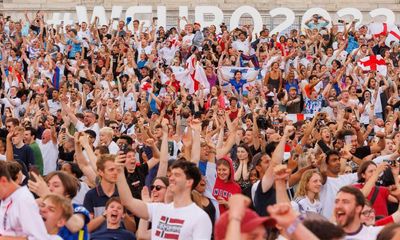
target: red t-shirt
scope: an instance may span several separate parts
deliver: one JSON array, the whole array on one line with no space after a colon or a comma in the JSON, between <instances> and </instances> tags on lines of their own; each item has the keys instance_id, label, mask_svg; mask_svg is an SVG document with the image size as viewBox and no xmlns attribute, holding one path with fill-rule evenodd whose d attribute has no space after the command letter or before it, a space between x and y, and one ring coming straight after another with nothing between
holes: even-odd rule
<instances>
[{"instance_id":1,"label":"red t-shirt","mask_svg":"<svg viewBox=\"0 0 400 240\"><path fill-rule=\"evenodd\" d=\"M375 215L377 216L381 216L385 217L388 216L387 202L389 194L390 194L388 189L385 187L380 186L379 189L378 194L375 201L373 205L373 209L375 210ZM370 200L371 200L376 187L375 185L369 194L367 199ZM357 188L361 189L362 188L364 184L355 184L354 186Z\"/></svg>"},{"instance_id":2,"label":"red t-shirt","mask_svg":"<svg viewBox=\"0 0 400 240\"><path fill-rule=\"evenodd\" d=\"M215 185L213 191L213 195L217 201L219 197L221 197L225 200L228 201L228 200L232 195L241 193L241 189L239 185L235 182L231 181L225 182L221 180L217 177ZM227 209L224 205L220 204L219 206L220 214L224 213Z\"/></svg>"}]
</instances>

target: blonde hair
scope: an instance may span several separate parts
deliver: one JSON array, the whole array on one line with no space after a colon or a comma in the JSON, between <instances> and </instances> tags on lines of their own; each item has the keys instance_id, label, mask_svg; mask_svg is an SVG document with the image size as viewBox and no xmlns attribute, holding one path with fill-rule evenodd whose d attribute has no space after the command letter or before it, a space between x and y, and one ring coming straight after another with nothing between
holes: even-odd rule
<instances>
[{"instance_id":1,"label":"blonde hair","mask_svg":"<svg viewBox=\"0 0 400 240\"><path fill-rule=\"evenodd\" d=\"M73 214L72 204L70 200L62 196L54 194L49 194L44 197L43 200L44 201L47 199L54 204L57 208L61 208L62 210L62 218L66 220L68 220Z\"/></svg>"},{"instance_id":2,"label":"blonde hair","mask_svg":"<svg viewBox=\"0 0 400 240\"><path fill-rule=\"evenodd\" d=\"M17 126L14 128L14 132L17 133L22 133L23 134L25 130L25 128L21 126Z\"/></svg>"},{"instance_id":3,"label":"blonde hair","mask_svg":"<svg viewBox=\"0 0 400 240\"><path fill-rule=\"evenodd\" d=\"M308 192L307 186L312 176L315 174L319 175L322 179L322 176L318 170L314 169L309 169L303 173L298 185L297 190L296 188L295 198L299 197L303 197L307 195L307 190ZM319 194L317 193L315 197L315 199L319 199Z\"/></svg>"},{"instance_id":4,"label":"blonde hair","mask_svg":"<svg viewBox=\"0 0 400 240\"><path fill-rule=\"evenodd\" d=\"M114 132L112 128L108 127L104 127L100 129L100 133L107 134L112 136Z\"/></svg>"}]
</instances>

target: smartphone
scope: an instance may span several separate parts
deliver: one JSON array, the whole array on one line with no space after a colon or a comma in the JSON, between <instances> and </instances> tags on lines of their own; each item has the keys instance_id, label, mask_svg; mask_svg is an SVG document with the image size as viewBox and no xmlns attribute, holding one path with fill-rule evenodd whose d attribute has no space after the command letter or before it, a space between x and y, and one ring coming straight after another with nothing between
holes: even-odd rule
<instances>
[{"instance_id":1,"label":"smartphone","mask_svg":"<svg viewBox=\"0 0 400 240\"><path fill-rule=\"evenodd\" d=\"M384 160L384 162L386 162L391 166L395 167L396 165L396 160Z\"/></svg>"},{"instance_id":2,"label":"smartphone","mask_svg":"<svg viewBox=\"0 0 400 240\"><path fill-rule=\"evenodd\" d=\"M122 144L120 148L120 152L121 150L125 155L127 153L128 149L128 145L126 144Z\"/></svg>"}]
</instances>

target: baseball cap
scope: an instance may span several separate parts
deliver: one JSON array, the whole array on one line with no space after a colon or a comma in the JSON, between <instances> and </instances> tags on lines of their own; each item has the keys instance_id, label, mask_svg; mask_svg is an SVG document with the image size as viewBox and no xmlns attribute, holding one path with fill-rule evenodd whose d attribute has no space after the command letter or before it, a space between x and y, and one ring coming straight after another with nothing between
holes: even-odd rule
<instances>
[{"instance_id":1,"label":"baseball cap","mask_svg":"<svg viewBox=\"0 0 400 240\"><path fill-rule=\"evenodd\" d=\"M245 214L241 222L241 231L242 233L246 233L250 232L258 226L262 224L266 227L273 227L276 225L276 221L272 218L268 217L261 217L254 211L248 208L247 208L245 212ZM226 233L229 221L229 213L228 211L224 213L223 213L217 222L215 226L215 240L221 240L225 238Z\"/></svg>"},{"instance_id":2,"label":"baseball cap","mask_svg":"<svg viewBox=\"0 0 400 240\"><path fill-rule=\"evenodd\" d=\"M91 137L94 138L96 138L96 134L97 136L96 132L90 129L86 129L88 130L83 131Z\"/></svg>"}]
</instances>

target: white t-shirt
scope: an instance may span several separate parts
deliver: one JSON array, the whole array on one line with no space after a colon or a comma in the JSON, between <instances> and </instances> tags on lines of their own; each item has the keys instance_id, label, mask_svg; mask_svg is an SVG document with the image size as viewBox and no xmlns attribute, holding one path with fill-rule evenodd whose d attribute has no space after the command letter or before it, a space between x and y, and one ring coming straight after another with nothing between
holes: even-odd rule
<instances>
[{"instance_id":1,"label":"white t-shirt","mask_svg":"<svg viewBox=\"0 0 400 240\"><path fill-rule=\"evenodd\" d=\"M314 201L312 204L308 197L298 197L291 201L292 208L299 212L302 214L310 212L321 214L322 210L322 205L320 201L316 199Z\"/></svg>"},{"instance_id":2,"label":"white t-shirt","mask_svg":"<svg viewBox=\"0 0 400 240\"><path fill-rule=\"evenodd\" d=\"M99 141L99 134L100 128L98 124L99 123L95 123L90 127L85 127L85 125L79 120L78 120L76 125L75 128L80 132L84 131L89 129L94 131L96 134L96 139L94 143L94 146L98 146L97 145Z\"/></svg>"},{"instance_id":3,"label":"white t-shirt","mask_svg":"<svg viewBox=\"0 0 400 240\"><path fill-rule=\"evenodd\" d=\"M111 142L108 146L109 153L112 154L117 154L119 151L120 150L118 145L113 141L111 141Z\"/></svg>"},{"instance_id":4,"label":"white t-shirt","mask_svg":"<svg viewBox=\"0 0 400 240\"><path fill-rule=\"evenodd\" d=\"M211 202L214 206L216 210L216 216L215 214L216 219L218 219L220 215L219 208L219 204L218 202L213 195L213 191L216 180L217 175L216 170L216 164L213 162L207 162L207 165L205 173L206 181L206 188L204 193L202 194L206 197L209 198Z\"/></svg>"},{"instance_id":5,"label":"white t-shirt","mask_svg":"<svg viewBox=\"0 0 400 240\"><path fill-rule=\"evenodd\" d=\"M160 203L148 203L147 206L148 207L149 219L152 223L151 238L153 240L169 239L192 240L207 240L211 239L212 227L211 221L208 215L199 207L194 202L188 206L180 208L175 208L173 203L168 204Z\"/></svg>"},{"instance_id":6,"label":"white t-shirt","mask_svg":"<svg viewBox=\"0 0 400 240\"><path fill-rule=\"evenodd\" d=\"M61 108L61 103L59 101L55 101L51 99L52 100L48 100L48 102L49 110L52 115L56 115L58 110L62 109Z\"/></svg>"},{"instance_id":7,"label":"white t-shirt","mask_svg":"<svg viewBox=\"0 0 400 240\"><path fill-rule=\"evenodd\" d=\"M43 221L39 213L39 209L33 196L26 186L19 188L14 192L7 198L0 202L0 235L7 236L26 236L30 240L46 239L50 239Z\"/></svg>"},{"instance_id":8,"label":"white t-shirt","mask_svg":"<svg viewBox=\"0 0 400 240\"><path fill-rule=\"evenodd\" d=\"M376 239L378 234L383 228L383 226L377 227L373 226L369 226L361 225L361 229L355 233L353 234L348 234L345 236L345 240L374 240Z\"/></svg>"},{"instance_id":9,"label":"white t-shirt","mask_svg":"<svg viewBox=\"0 0 400 240\"><path fill-rule=\"evenodd\" d=\"M72 200L72 204L73 203L80 205L83 205L85 196L87 192L91 189L88 185L87 183L81 181L79 182L80 186L79 190L76 195Z\"/></svg>"},{"instance_id":10,"label":"white t-shirt","mask_svg":"<svg viewBox=\"0 0 400 240\"><path fill-rule=\"evenodd\" d=\"M134 96L134 94L133 93L129 93L129 94L123 97L124 103L124 110L127 111L136 111L137 108L136 103Z\"/></svg>"},{"instance_id":11,"label":"white t-shirt","mask_svg":"<svg viewBox=\"0 0 400 240\"><path fill-rule=\"evenodd\" d=\"M182 39L182 45L190 46L192 45L193 37L194 39L194 34L187 34L189 35L185 35Z\"/></svg>"},{"instance_id":12,"label":"white t-shirt","mask_svg":"<svg viewBox=\"0 0 400 240\"><path fill-rule=\"evenodd\" d=\"M42 154L43 158L43 174L46 175L50 173L51 172L56 171L57 166L58 154L58 148L57 144L53 143L52 140L51 140L45 144L43 144L41 140L37 139L36 141L38 144Z\"/></svg>"},{"instance_id":13,"label":"white t-shirt","mask_svg":"<svg viewBox=\"0 0 400 240\"><path fill-rule=\"evenodd\" d=\"M122 133L124 133L126 130L126 134L129 135L135 134L135 125L133 125L129 127L129 125L123 124L122 125L120 131Z\"/></svg>"},{"instance_id":14,"label":"white t-shirt","mask_svg":"<svg viewBox=\"0 0 400 240\"><path fill-rule=\"evenodd\" d=\"M238 51L242 51L244 55L250 55L250 42L246 39L247 40L243 41L238 40L233 42L232 45L233 48Z\"/></svg>"},{"instance_id":15,"label":"white t-shirt","mask_svg":"<svg viewBox=\"0 0 400 240\"><path fill-rule=\"evenodd\" d=\"M327 177L326 183L322 186L320 194L320 200L323 204L322 205L322 215L328 219L330 219L333 213L335 198L336 200L336 195L340 188L344 186L355 184L358 180L357 173L351 173L353 174L348 174L340 175L337 178Z\"/></svg>"}]
</instances>

